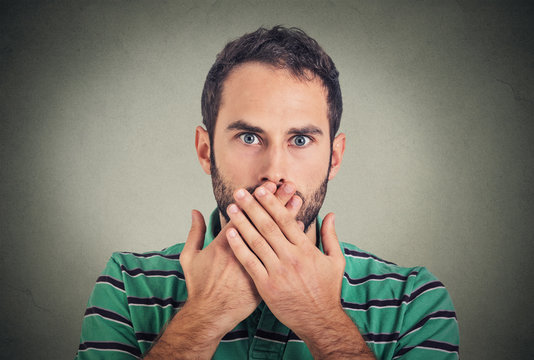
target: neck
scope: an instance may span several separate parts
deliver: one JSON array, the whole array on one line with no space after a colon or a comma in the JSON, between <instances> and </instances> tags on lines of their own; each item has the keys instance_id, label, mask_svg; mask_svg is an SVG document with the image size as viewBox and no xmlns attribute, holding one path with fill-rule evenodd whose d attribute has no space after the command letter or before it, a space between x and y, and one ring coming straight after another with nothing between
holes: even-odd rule
<instances>
[{"instance_id":1,"label":"neck","mask_svg":"<svg viewBox=\"0 0 534 360\"><path fill-rule=\"evenodd\" d=\"M314 220L310 225L305 233L311 243L316 244L317 244L317 240L316 221L318 220ZM225 227L227 224L227 222L224 216L219 212L219 217L221 225L221 229Z\"/></svg>"}]
</instances>

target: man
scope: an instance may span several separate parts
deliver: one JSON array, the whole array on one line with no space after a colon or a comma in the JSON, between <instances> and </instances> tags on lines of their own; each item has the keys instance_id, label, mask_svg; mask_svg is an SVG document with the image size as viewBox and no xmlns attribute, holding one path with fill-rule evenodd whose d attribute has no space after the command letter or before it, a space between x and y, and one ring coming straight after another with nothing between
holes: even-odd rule
<instances>
[{"instance_id":1,"label":"man","mask_svg":"<svg viewBox=\"0 0 534 360\"><path fill-rule=\"evenodd\" d=\"M197 127L195 143L201 167L211 176L218 209L212 214L207 230L201 213L193 210L191 230L185 244L178 244L160 252L114 254L96 285L86 310L78 359L114 358L179 359L409 359L458 359L458 328L451 300L443 285L424 268L402 268L360 250L353 245L338 242L332 213L320 221L317 216L324 199L328 182L339 171L345 147L345 134L337 134L342 110L338 73L331 59L315 41L299 30L276 27L270 30L260 29L226 45L208 74L202 96L202 112L205 128Z\"/></svg>"}]
</instances>

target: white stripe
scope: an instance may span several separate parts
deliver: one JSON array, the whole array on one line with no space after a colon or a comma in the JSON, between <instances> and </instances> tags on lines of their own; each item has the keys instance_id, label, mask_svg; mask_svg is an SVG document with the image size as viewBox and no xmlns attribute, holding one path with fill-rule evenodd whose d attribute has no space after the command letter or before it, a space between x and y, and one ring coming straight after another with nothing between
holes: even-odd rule
<instances>
[{"instance_id":1,"label":"white stripe","mask_svg":"<svg viewBox=\"0 0 534 360\"><path fill-rule=\"evenodd\" d=\"M125 353L131 356L136 359L141 359L141 358L136 356L129 352L124 350L114 349L101 349L90 347L85 348L87 349L82 350L78 350L78 352L84 352L89 350L94 351L99 351L118 352Z\"/></svg>"},{"instance_id":2,"label":"white stripe","mask_svg":"<svg viewBox=\"0 0 534 360\"><path fill-rule=\"evenodd\" d=\"M378 259L368 256L361 256L350 254L348 254L344 252L344 255L350 257L356 258L364 260L371 260L388 265L395 266L397 266L396 265L386 261Z\"/></svg>"},{"instance_id":3,"label":"white stripe","mask_svg":"<svg viewBox=\"0 0 534 360\"><path fill-rule=\"evenodd\" d=\"M407 277L407 279L399 279L392 277L388 277L381 279L369 279L363 282L361 282L357 284L353 284L347 279L348 275L344 275L344 277L347 281L348 285L353 286L358 286L366 283L370 281L377 281L392 280L400 282L405 282L412 276L417 276L417 274L409 274ZM357 281L360 279L353 279L351 278L352 281ZM403 276L405 276L401 274L399 274L397 275ZM374 274L377 275L381 275L379 274Z\"/></svg>"},{"instance_id":4,"label":"white stripe","mask_svg":"<svg viewBox=\"0 0 534 360\"><path fill-rule=\"evenodd\" d=\"M432 317L434 318L430 318L426 321L428 322L432 320L438 319L443 320L453 320L457 323L457 319L453 317ZM423 328L426 323L425 324L402 335L402 337L404 337L417 331Z\"/></svg>"},{"instance_id":5,"label":"white stripe","mask_svg":"<svg viewBox=\"0 0 534 360\"><path fill-rule=\"evenodd\" d=\"M97 313L92 313L94 314L88 314L83 317L86 318L93 316L98 316L103 319L120 324L133 329L133 327L128 324L125 323L117 320L108 318L103 316L102 315Z\"/></svg>"},{"instance_id":6,"label":"white stripe","mask_svg":"<svg viewBox=\"0 0 534 360\"><path fill-rule=\"evenodd\" d=\"M100 284L104 284L109 285L123 293L125 293L125 290L122 289L109 282L105 281L98 281L95 283Z\"/></svg>"},{"instance_id":7,"label":"white stripe","mask_svg":"<svg viewBox=\"0 0 534 360\"><path fill-rule=\"evenodd\" d=\"M280 341L272 339L268 339L260 336L255 336L253 337L258 338L266 341L273 342L281 344L285 344L285 342L284 341Z\"/></svg>"},{"instance_id":8,"label":"white stripe","mask_svg":"<svg viewBox=\"0 0 534 360\"><path fill-rule=\"evenodd\" d=\"M135 278L140 276L144 276L150 278L164 278L175 277L179 280L181 281L185 281L184 279L180 278L177 274L161 275L153 275L142 273L137 274L135 275L131 275L129 274L124 270L121 271L131 278Z\"/></svg>"},{"instance_id":9,"label":"white stripe","mask_svg":"<svg viewBox=\"0 0 534 360\"><path fill-rule=\"evenodd\" d=\"M420 296L430 291L436 290L439 289L444 289L446 288L442 285L440 286L431 288L424 291L419 294L414 298L407 301L403 300L402 302L407 304L413 301L419 297ZM422 287L428 284L428 283L423 285L417 289L413 291L412 292L410 295L416 292Z\"/></svg>"},{"instance_id":10,"label":"white stripe","mask_svg":"<svg viewBox=\"0 0 534 360\"><path fill-rule=\"evenodd\" d=\"M125 255L129 255L133 256L137 258L141 258L146 259L157 256L165 259L171 261L179 261L179 259L170 258L167 256L175 256L179 254L166 255L162 254L148 254L148 257L146 254L142 254L138 255L130 252L119 252L120 254Z\"/></svg>"},{"instance_id":11,"label":"white stripe","mask_svg":"<svg viewBox=\"0 0 534 360\"><path fill-rule=\"evenodd\" d=\"M343 307L344 310L359 311L367 311L372 308L378 308L382 309L393 308L398 308L405 304L401 304L399 305L390 305L386 306L372 305L367 308L368 309L355 309L347 307Z\"/></svg>"},{"instance_id":12,"label":"white stripe","mask_svg":"<svg viewBox=\"0 0 534 360\"><path fill-rule=\"evenodd\" d=\"M239 341L248 340L248 337L242 337L244 338L239 338L227 340L222 340L219 342L223 342L227 343Z\"/></svg>"},{"instance_id":13,"label":"white stripe","mask_svg":"<svg viewBox=\"0 0 534 360\"><path fill-rule=\"evenodd\" d=\"M132 306L136 306L153 307L158 307L165 308L169 306L172 306L173 308L175 307L171 304L164 305L156 304L136 304L130 303L127 305ZM184 306L182 305L179 306L174 309L180 309Z\"/></svg>"},{"instance_id":14,"label":"white stripe","mask_svg":"<svg viewBox=\"0 0 534 360\"><path fill-rule=\"evenodd\" d=\"M458 353L458 351L454 350L448 350L436 348L421 346L417 346L414 348L417 348L429 350L434 350L449 353Z\"/></svg>"}]
</instances>

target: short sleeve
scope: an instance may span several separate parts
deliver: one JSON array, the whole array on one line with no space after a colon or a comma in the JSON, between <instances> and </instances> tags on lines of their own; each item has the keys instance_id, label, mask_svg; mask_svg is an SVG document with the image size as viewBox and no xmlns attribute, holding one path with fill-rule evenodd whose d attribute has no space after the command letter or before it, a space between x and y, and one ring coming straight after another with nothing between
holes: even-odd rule
<instances>
[{"instance_id":1,"label":"short sleeve","mask_svg":"<svg viewBox=\"0 0 534 360\"><path fill-rule=\"evenodd\" d=\"M142 357L130 316L126 293L120 265L112 256L103 272L98 278L92 293L89 299L82 325L80 344L76 358L78 360L117 359L136 359Z\"/></svg>"},{"instance_id":2,"label":"short sleeve","mask_svg":"<svg viewBox=\"0 0 534 360\"><path fill-rule=\"evenodd\" d=\"M459 332L457 319L453 304L448 292L441 282L425 268L419 268L418 275L413 278L410 293L405 295L403 301L406 305L402 326L393 359L411 360L420 359L444 359L451 360L459 358Z\"/></svg>"}]
</instances>

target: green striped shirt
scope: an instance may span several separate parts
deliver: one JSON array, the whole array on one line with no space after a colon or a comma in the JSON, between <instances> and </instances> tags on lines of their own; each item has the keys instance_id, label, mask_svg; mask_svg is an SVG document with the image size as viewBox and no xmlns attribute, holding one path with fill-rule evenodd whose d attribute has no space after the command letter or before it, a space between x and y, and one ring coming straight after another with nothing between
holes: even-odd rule
<instances>
[{"instance_id":1,"label":"green striped shirt","mask_svg":"<svg viewBox=\"0 0 534 360\"><path fill-rule=\"evenodd\" d=\"M442 283L424 267L405 268L383 260L350 244L340 243L346 259L346 266L342 285L341 302L344 309L358 327L367 344L378 359L457 359L459 348L458 326L453 305L449 295ZM158 252L140 253L115 252L97 281L88 303L83 322L77 359L125 359L140 358L150 347L165 325L182 306L187 298L187 290L179 256L185 244L181 243ZM263 301L254 312L234 329L223 337L214 355L213 359L313 359L306 344L276 318ZM220 228L218 212L213 211L205 238L205 246L212 241Z\"/></svg>"}]
</instances>

